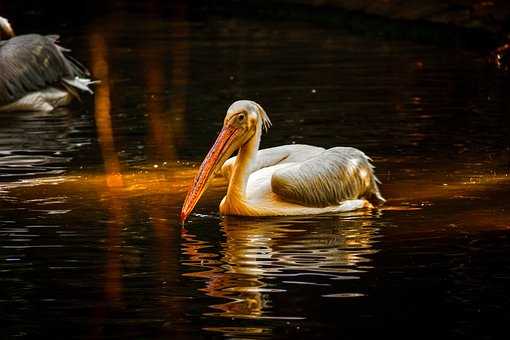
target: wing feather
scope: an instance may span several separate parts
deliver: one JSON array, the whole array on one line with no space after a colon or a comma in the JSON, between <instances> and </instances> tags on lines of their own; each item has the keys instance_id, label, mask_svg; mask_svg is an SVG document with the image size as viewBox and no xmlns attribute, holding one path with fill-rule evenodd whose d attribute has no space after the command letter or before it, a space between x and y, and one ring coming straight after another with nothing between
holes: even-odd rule
<instances>
[{"instance_id":1,"label":"wing feather","mask_svg":"<svg viewBox=\"0 0 510 340\"><path fill-rule=\"evenodd\" d=\"M369 159L364 153L357 149L349 147L336 147L324 151L311 159L277 170L272 174L271 184L273 192L289 202L315 207L322 207L336 205L345 200L364 198L376 204L385 202L379 191L376 178L373 172L373 167Z\"/></svg>"},{"instance_id":2,"label":"wing feather","mask_svg":"<svg viewBox=\"0 0 510 340\"><path fill-rule=\"evenodd\" d=\"M31 92L37 91L54 84L58 83L64 78L74 79L76 77L87 77L88 71L81 65L63 55L63 49L55 43L59 36L45 36L34 34L29 34L12 38L3 42L0 46L0 106L14 101Z\"/></svg>"},{"instance_id":3,"label":"wing feather","mask_svg":"<svg viewBox=\"0 0 510 340\"><path fill-rule=\"evenodd\" d=\"M258 151L257 154L256 160L251 171L254 172L263 168L283 163L298 162L302 162L319 154L325 150L324 148L309 145L299 144L290 144L281 146L263 149ZM225 178L229 179L233 169L237 156L234 156L227 160L221 168L221 173Z\"/></svg>"}]
</instances>

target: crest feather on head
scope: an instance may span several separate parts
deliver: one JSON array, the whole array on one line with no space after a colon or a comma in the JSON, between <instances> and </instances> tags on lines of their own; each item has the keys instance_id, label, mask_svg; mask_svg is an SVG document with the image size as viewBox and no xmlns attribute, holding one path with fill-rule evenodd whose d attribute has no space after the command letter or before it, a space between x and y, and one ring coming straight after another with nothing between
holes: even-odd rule
<instances>
[{"instance_id":1,"label":"crest feather on head","mask_svg":"<svg viewBox=\"0 0 510 340\"><path fill-rule=\"evenodd\" d=\"M261 117L263 127L266 132L270 128L272 124L266 112L265 111L258 103L254 102L253 102L257 107Z\"/></svg>"}]
</instances>

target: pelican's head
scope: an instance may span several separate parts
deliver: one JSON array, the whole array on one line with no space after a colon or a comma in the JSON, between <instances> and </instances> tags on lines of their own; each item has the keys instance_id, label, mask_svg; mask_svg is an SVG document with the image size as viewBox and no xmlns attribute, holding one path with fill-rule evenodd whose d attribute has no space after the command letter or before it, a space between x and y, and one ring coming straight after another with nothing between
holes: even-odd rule
<instances>
[{"instance_id":1,"label":"pelican's head","mask_svg":"<svg viewBox=\"0 0 510 340\"><path fill-rule=\"evenodd\" d=\"M180 216L181 222L185 221L206 189L214 173L218 171L229 157L237 150L249 141L264 128L267 129L271 124L267 115L260 105L255 102L247 100L241 100L233 103L227 111L224 121L223 127L212 147L203 161L183 204Z\"/></svg>"},{"instance_id":2,"label":"pelican's head","mask_svg":"<svg viewBox=\"0 0 510 340\"><path fill-rule=\"evenodd\" d=\"M10 39L11 38L15 36L14 32L8 20L2 17L0 17L0 40Z\"/></svg>"}]
</instances>

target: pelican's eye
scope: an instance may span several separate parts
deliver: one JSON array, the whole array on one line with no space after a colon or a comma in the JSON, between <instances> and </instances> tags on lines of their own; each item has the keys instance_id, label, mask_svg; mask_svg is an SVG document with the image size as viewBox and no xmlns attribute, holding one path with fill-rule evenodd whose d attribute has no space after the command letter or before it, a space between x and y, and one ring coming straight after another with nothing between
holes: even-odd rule
<instances>
[{"instance_id":1,"label":"pelican's eye","mask_svg":"<svg viewBox=\"0 0 510 340\"><path fill-rule=\"evenodd\" d=\"M239 113L241 114L238 114L237 119L239 123L245 122L244 121L246 117L247 116L243 113Z\"/></svg>"}]
</instances>

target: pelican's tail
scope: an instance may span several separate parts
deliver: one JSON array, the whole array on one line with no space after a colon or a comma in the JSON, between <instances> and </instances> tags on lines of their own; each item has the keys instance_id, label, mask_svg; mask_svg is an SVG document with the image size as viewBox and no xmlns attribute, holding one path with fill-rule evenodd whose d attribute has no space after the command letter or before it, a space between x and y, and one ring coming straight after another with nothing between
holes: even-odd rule
<instances>
[{"instance_id":1,"label":"pelican's tail","mask_svg":"<svg viewBox=\"0 0 510 340\"><path fill-rule=\"evenodd\" d=\"M76 89L93 94L93 92L89 86L93 84L100 82L89 79L90 73L86 67L68 54L63 54L66 52L70 52L70 50L58 45L59 35L47 35L46 37L57 50L61 60L64 64L66 69L65 73L65 77L61 79L61 83L72 95L80 100L79 91Z\"/></svg>"},{"instance_id":2,"label":"pelican's tail","mask_svg":"<svg viewBox=\"0 0 510 340\"><path fill-rule=\"evenodd\" d=\"M386 201L386 199L382 197L382 196L378 190L374 192L373 192L369 195L367 195L366 199L375 206L379 206L383 205Z\"/></svg>"},{"instance_id":3,"label":"pelican's tail","mask_svg":"<svg viewBox=\"0 0 510 340\"><path fill-rule=\"evenodd\" d=\"M93 94L92 90L89 86L93 84L99 83L101 81L95 80L97 81L93 81L87 78L73 77L75 78L66 78L62 79L62 85L75 97L79 99L80 99L79 93L78 93L77 89L88 93Z\"/></svg>"},{"instance_id":4,"label":"pelican's tail","mask_svg":"<svg viewBox=\"0 0 510 340\"><path fill-rule=\"evenodd\" d=\"M375 206L379 206L383 205L386 201L386 199L382 197L381 193L380 192L378 184L380 184L381 183L377 177L372 173L372 183L370 191L365 194L365 199ZM374 167L371 164L372 168Z\"/></svg>"}]
</instances>

